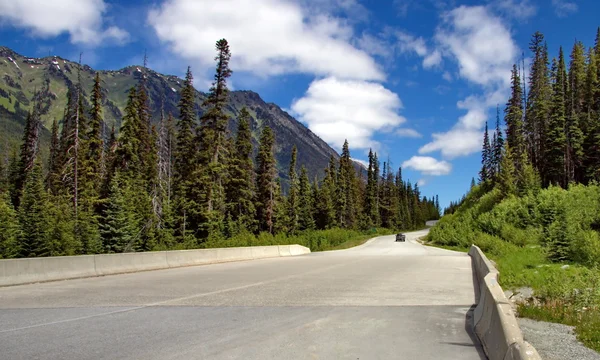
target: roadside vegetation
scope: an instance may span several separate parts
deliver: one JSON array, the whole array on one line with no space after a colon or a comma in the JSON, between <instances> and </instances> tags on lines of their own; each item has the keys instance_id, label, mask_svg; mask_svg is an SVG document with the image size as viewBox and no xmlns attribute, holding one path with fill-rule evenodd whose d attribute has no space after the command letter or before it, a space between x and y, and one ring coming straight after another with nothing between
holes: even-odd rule
<instances>
[{"instance_id":1,"label":"roadside vegetation","mask_svg":"<svg viewBox=\"0 0 600 360\"><path fill-rule=\"evenodd\" d=\"M501 131L499 107L494 131L490 135L486 127L483 140L482 163L478 186L473 179L470 192L459 202L450 204L441 220L428 236L428 242L455 249L466 249L472 244L479 246L497 265L500 272L500 282L504 289L533 288L533 297L520 301L519 314L536 319L574 325L579 339L590 348L600 351L600 184L600 69L600 27L594 47L586 49L580 41L575 42L567 63L562 47L558 49L558 57L551 60L543 34L535 32L530 43L532 60L527 83L522 79L525 70L515 63L511 76L511 94L504 110L505 132Z\"/></svg>"},{"instance_id":2,"label":"roadside vegetation","mask_svg":"<svg viewBox=\"0 0 600 360\"><path fill-rule=\"evenodd\" d=\"M474 187L454 213L444 216L428 235L428 241L447 248L467 250L473 244L477 245L496 263L500 273L500 282L505 290L531 287L534 291L533 298L519 304L519 315L545 321L557 322L575 326L579 340L589 347L600 352L600 232L600 185L573 185L567 190L554 186L522 196L503 197L498 188L486 192L484 183Z\"/></svg>"},{"instance_id":3,"label":"roadside vegetation","mask_svg":"<svg viewBox=\"0 0 600 360\"><path fill-rule=\"evenodd\" d=\"M374 237L392 234L392 230L381 228L363 231L336 228L324 230L310 230L291 235L285 233L281 233L274 235L266 232L256 235L249 232L244 232L230 238L211 239L203 244L203 248L239 247L250 246L286 245L297 244L310 248L312 252L319 251L336 250L349 248L360 245Z\"/></svg>"}]
</instances>

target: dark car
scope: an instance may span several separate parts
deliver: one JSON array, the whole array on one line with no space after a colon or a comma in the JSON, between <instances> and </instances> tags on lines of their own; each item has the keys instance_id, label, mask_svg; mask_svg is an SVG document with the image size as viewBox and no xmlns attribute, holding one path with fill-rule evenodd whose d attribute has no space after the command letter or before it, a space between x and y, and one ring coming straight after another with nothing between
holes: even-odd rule
<instances>
[{"instance_id":1,"label":"dark car","mask_svg":"<svg viewBox=\"0 0 600 360\"><path fill-rule=\"evenodd\" d=\"M406 236L404 234L400 233L396 235L396 240L395 240L396 242L400 241L401 242L405 242L406 240Z\"/></svg>"}]
</instances>

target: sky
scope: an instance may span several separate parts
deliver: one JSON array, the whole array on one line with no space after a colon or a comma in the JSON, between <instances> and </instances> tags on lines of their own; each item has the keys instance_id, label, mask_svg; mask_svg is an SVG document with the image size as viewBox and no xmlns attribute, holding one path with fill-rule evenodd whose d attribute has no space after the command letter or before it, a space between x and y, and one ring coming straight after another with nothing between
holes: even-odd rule
<instances>
[{"instance_id":1,"label":"sky","mask_svg":"<svg viewBox=\"0 0 600 360\"><path fill-rule=\"evenodd\" d=\"M113 0L0 0L0 45L7 46L26 56L55 55L74 60L83 52L83 63L102 70L114 70L141 62L146 51L149 67L161 73L183 76L188 65L193 69L196 87L201 91L208 91L214 71L215 42L223 37L228 40L232 54L230 66L234 72L229 84L233 90L255 90L265 101L275 103L298 119L338 151L346 138L349 142L352 157L359 161L366 160L369 149L376 151L381 162L389 160L394 170L402 165L404 178L418 183L424 196L438 195L442 206L461 197L479 172L483 131L486 121L494 127L498 104L502 113L509 94L510 71L514 63L529 60L528 44L533 33L540 30L545 36L551 57L557 56L561 44L568 55L575 39L593 47L599 20L600 0L510 0L470 1L448 0L196 0L117 1Z\"/></svg>"}]
</instances>

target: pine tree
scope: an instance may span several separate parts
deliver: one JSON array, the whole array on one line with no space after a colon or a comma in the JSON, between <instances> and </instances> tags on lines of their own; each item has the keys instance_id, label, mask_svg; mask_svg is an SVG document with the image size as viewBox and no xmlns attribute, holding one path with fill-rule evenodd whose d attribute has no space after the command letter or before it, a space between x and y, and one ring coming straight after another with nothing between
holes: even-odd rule
<instances>
[{"instance_id":1,"label":"pine tree","mask_svg":"<svg viewBox=\"0 0 600 360\"><path fill-rule=\"evenodd\" d=\"M18 166L18 171L15 175L15 179L13 200L16 208L20 203L20 198L28 176L32 170L38 153L39 139L39 130L41 125L38 114L34 111L28 113L26 121Z\"/></svg>"},{"instance_id":2,"label":"pine tree","mask_svg":"<svg viewBox=\"0 0 600 360\"><path fill-rule=\"evenodd\" d=\"M19 239L19 257L48 256L54 252L54 247L50 240L51 224L52 220L48 215L48 202L42 179L42 168L39 162L34 160L34 164L31 169L24 186L23 193L18 213L19 222L22 230Z\"/></svg>"},{"instance_id":3,"label":"pine tree","mask_svg":"<svg viewBox=\"0 0 600 360\"><path fill-rule=\"evenodd\" d=\"M250 125L250 115L245 106L240 112L238 119L238 129L235 141L232 163L229 172L230 176L227 186L227 203L228 211L233 221L237 222L240 228L254 232L256 229L256 210L254 202L255 194L255 185L253 161L251 157L253 148L252 141L252 135Z\"/></svg>"},{"instance_id":4,"label":"pine tree","mask_svg":"<svg viewBox=\"0 0 600 360\"><path fill-rule=\"evenodd\" d=\"M482 166L479 175L481 184L487 181L491 179L490 168L492 153L489 140L489 136L488 127L486 122L484 134L482 153L482 158L481 162Z\"/></svg>"},{"instance_id":5,"label":"pine tree","mask_svg":"<svg viewBox=\"0 0 600 360\"><path fill-rule=\"evenodd\" d=\"M87 153L85 159L85 165L86 171L85 176L85 180L92 184L92 188L96 194L100 192L99 186L102 182L106 168L105 160L104 127L104 121L102 115L102 92L100 75L97 71L95 78L90 100L91 105L90 114L90 122L89 131L87 135L87 145L86 143Z\"/></svg>"},{"instance_id":6,"label":"pine tree","mask_svg":"<svg viewBox=\"0 0 600 360\"><path fill-rule=\"evenodd\" d=\"M534 58L531 66L529 84L529 92L527 100L527 110L526 121L524 125L525 131L528 157L536 170L542 172L545 166L543 155L545 151L544 147L546 130L549 112L549 103L551 94L550 87L548 65L548 53L543 34L536 32L533 36L532 40L530 44L530 49L534 55Z\"/></svg>"},{"instance_id":7,"label":"pine tree","mask_svg":"<svg viewBox=\"0 0 600 360\"><path fill-rule=\"evenodd\" d=\"M127 211L126 200L123 193L123 189L125 185L118 173L111 179L110 192L107 207L105 211L101 229L103 247L104 253L119 253L124 251L128 245L132 242L135 237L135 229L132 223L131 213Z\"/></svg>"},{"instance_id":8,"label":"pine tree","mask_svg":"<svg viewBox=\"0 0 600 360\"><path fill-rule=\"evenodd\" d=\"M317 208L315 219L316 225L318 229L327 229L336 226L336 210L335 206L336 202L336 193L337 189L336 182L336 163L335 158L331 155L328 166L325 170L325 175L323 179L322 185L319 190L319 195L315 204L316 210Z\"/></svg>"},{"instance_id":9,"label":"pine tree","mask_svg":"<svg viewBox=\"0 0 600 360\"><path fill-rule=\"evenodd\" d=\"M523 91L521 85L521 80L516 65L513 65L511 77L511 95L505 109L505 117L504 117L507 128L507 144L512 150L512 152L520 157L521 152L525 151L524 133L523 124L524 109L523 108Z\"/></svg>"},{"instance_id":10,"label":"pine tree","mask_svg":"<svg viewBox=\"0 0 600 360\"><path fill-rule=\"evenodd\" d=\"M514 167L515 162L513 159L512 148L507 143L501 164L501 170L499 175L498 184L500 190L503 196L506 197L513 195L517 193L517 176L515 166Z\"/></svg>"},{"instance_id":11,"label":"pine tree","mask_svg":"<svg viewBox=\"0 0 600 360\"><path fill-rule=\"evenodd\" d=\"M18 240L20 236L20 226L18 221L17 214L13 207L9 197L7 193L0 192L0 259L6 259L15 257L19 254L20 250L18 246Z\"/></svg>"},{"instance_id":12,"label":"pine tree","mask_svg":"<svg viewBox=\"0 0 600 360\"><path fill-rule=\"evenodd\" d=\"M188 67L178 106L180 113L177 123L177 137L175 149L173 156L173 186L175 206L175 216L176 226L178 230L177 234L181 242L188 242L191 233L190 228L195 232L198 226L197 221L194 220L195 215L200 211L196 208L199 206L197 198L193 197L193 183L194 179L193 175L197 167L197 162L198 144L194 135L194 129L196 128L195 91L193 84L193 77L190 66ZM191 227L189 218L192 214Z\"/></svg>"},{"instance_id":13,"label":"pine tree","mask_svg":"<svg viewBox=\"0 0 600 360\"><path fill-rule=\"evenodd\" d=\"M348 142L347 139L344 143L342 150L342 154L339 161L337 187L337 214L339 227L347 228L353 228L356 224L357 211L355 197L355 172L350 155Z\"/></svg>"},{"instance_id":14,"label":"pine tree","mask_svg":"<svg viewBox=\"0 0 600 360\"><path fill-rule=\"evenodd\" d=\"M584 134L585 127L582 123L582 114L584 99L585 67L584 50L582 42L576 42L572 50L568 78L568 89L566 107L566 127L567 149L567 157L566 161L567 167L567 178L569 182L582 180L583 171L582 166L584 154L583 148Z\"/></svg>"},{"instance_id":15,"label":"pine tree","mask_svg":"<svg viewBox=\"0 0 600 360\"><path fill-rule=\"evenodd\" d=\"M204 105L208 107L207 111L201 116L198 142L200 143L199 159L201 167L197 177L199 181L197 186L205 188L203 203L207 218L212 227L217 227L223 220L225 209L225 194L224 185L227 157L227 126L228 118L224 111L228 98L229 91L226 83L232 72L229 68L229 62L231 55L228 43L224 38L216 42L217 55L214 59L217 63L213 84L210 90Z\"/></svg>"},{"instance_id":16,"label":"pine tree","mask_svg":"<svg viewBox=\"0 0 600 360\"><path fill-rule=\"evenodd\" d=\"M289 222L288 228L291 233L294 233L298 227L299 213L298 214L299 209L298 188L298 179L296 170L297 154L297 149L295 144L292 149L291 157L288 174L289 182L289 189L287 199L287 218Z\"/></svg>"},{"instance_id":17,"label":"pine tree","mask_svg":"<svg viewBox=\"0 0 600 360\"><path fill-rule=\"evenodd\" d=\"M60 147L60 139L58 133L58 122L54 119L51 131L51 136L50 151L48 163L48 173L46 179L46 186L52 194L57 194L59 191L61 180Z\"/></svg>"},{"instance_id":18,"label":"pine tree","mask_svg":"<svg viewBox=\"0 0 600 360\"><path fill-rule=\"evenodd\" d=\"M274 216L278 188L277 187L276 178L277 174L276 163L274 155L274 148L275 140L274 135L270 127L266 126L263 130L261 135L256 163L257 165L256 173L257 189L257 217L260 231L267 231L273 234Z\"/></svg>"},{"instance_id":19,"label":"pine tree","mask_svg":"<svg viewBox=\"0 0 600 360\"><path fill-rule=\"evenodd\" d=\"M379 225L379 211L378 207L379 191L378 181L379 179L377 159L377 155L370 150L369 153L369 163L367 177L367 183L365 205L365 210L368 221L368 227Z\"/></svg>"},{"instance_id":20,"label":"pine tree","mask_svg":"<svg viewBox=\"0 0 600 360\"><path fill-rule=\"evenodd\" d=\"M302 166L299 184L299 188L298 199L299 197L298 212L299 218L298 225L300 230L305 230L314 229L315 225L312 213L313 203L313 199L312 192L307 170L304 166Z\"/></svg>"},{"instance_id":21,"label":"pine tree","mask_svg":"<svg viewBox=\"0 0 600 360\"><path fill-rule=\"evenodd\" d=\"M585 151L583 164L585 169L584 180L586 183L593 180L600 181L600 82L598 76L599 72L597 61L598 56L591 47L588 53L588 62L586 80L585 100L584 109L584 116L586 117L587 129L584 138L584 147Z\"/></svg>"},{"instance_id":22,"label":"pine tree","mask_svg":"<svg viewBox=\"0 0 600 360\"><path fill-rule=\"evenodd\" d=\"M118 143L116 155L116 168L129 176L135 177L142 172L143 168L140 159L141 146L139 136L141 124L138 109L138 100L137 91L134 86L129 89L128 101L126 107Z\"/></svg>"},{"instance_id":23,"label":"pine tree","mask_svg":"<svg viewBox=\"0 0 600 360\"><path fill-rule=\"evenodd\" d=\"M546 151L545 155L546 163L546 167L544 175L544 185L552 184L566 187L565 166L566 138L565 137L565 96L564 92L565 86L565 77L566 71L562 46L559 51L559 62L553 61L552 72L553 92L550 117L548 128L548 133L546 139L547 143L545 147Z\"/></svg>"},{"instance_id":24,"label":"pine tree","mask_svg":"<svg viewBox=\"0 0 600 360\"><path fill-rule=\"evenodd\" d=\"M195 97L195 90L193 86L193 77L190 66L188 68L183 87L181 91L180 100L178 105L180 113L177 123L177 138L173 164L174 168L175 182L174 187L176 192L182 192L185 183L191 181L192 174L196 166L197 143L194 138L194 130L196 126ZM185 197L184 192L179 195Z\"/></svg>"},{"instance_id":25,"label":"pine tree","mask_svg":"<svg viewBox=\"0 0 600 360\"><path fill-rule=\"evenodd\" d=\"M495 134L495 145L493 148L493 168L494 176L498 175L500 171L500 164L502 159L502 155L504 146L504 138L500 126L500 111L497 105L496 123Z\"/></svg>"}]
</instances>

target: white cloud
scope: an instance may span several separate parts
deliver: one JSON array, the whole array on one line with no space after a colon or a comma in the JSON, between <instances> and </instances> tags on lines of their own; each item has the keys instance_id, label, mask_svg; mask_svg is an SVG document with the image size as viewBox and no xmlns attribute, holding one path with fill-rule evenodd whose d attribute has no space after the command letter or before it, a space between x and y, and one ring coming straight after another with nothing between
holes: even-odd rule
<instances>
[{"instance_id":1,"label":"white cloud","mask_svg":"<svg viewBox=\"0 0 600 360\"><path fill-rule=\"evenodd\" d=\"M578 11L578 6L574 1L562 0L552 0L552 5L554 8L555 12L558 17L565 17L569 15Z\"/></svg>"},{"instance_id":2,"label":"white cloud","mask_svg":"<svg viewBox=\"0 0 600 360\"><path fill-rule=\"evenodd\" d=\"M452 158L471 154L481 149L482 134L481 130L487 119L489 109L500 103L505 103L508 96L511 69L518 52L517 47L513 41L509 31L497 16L492 15L487 7L477 6L471 7L461 6L443 15L443 23L436 32L435 38L444 56L452 58L457 62L459 70L458 76L482 88L483 95L472 95L457 103L457 107L467 111L449 131L432 134L432 141L419 149L419 154L426 154L438 151L446 158ZM451 78L449 72L447 80Z\"/></svg>"},{"instance_id":3,"label":"white cloud","mask_svg":"<svg viewBox=\"0 0 600 360\"><path fill-rule=\"evenodd\" d=\"M441 63L442 59L441 53L439 51L435 50L426 56L423 60L423 67L427 69L437 66Z\"/></svg>"},{"instance_id":4,"label":"white cloud","mask_svg":"<svg viewBox=\"0 0 600 360\"><path fill-rule=\"evenodd\" d=\"M397 48L402 53L414 53L423 58L423 62L422 64L425 69L429 69L440 65L442 61L442 55L440 51L436 49L432 49L428 47L425 40L421 37L416 37L403 31L398 30L393 33L397 40Z\"/></svg>"},{"instance_id":5,"label":"white cloud","mask_svg":"<svg viewBox=\"0 0 600 360\"><path fill-rule=\"evenodd\" d=\"M54 37L64 33L69 33L71 42L92 45L97 45L104 41L115 41L119 43L125 43L129 38L129 34L125 31L114 26L104 30L102 15L107 11L107 6L103 0L55 0L51 1L43 0L0 0L0 19L4 19L9 23L14 26L31 30L34 36L43 37Z\"/></svg>"},{"instance_id":6,"label":"white cloud","mask_svg":"<svg viewBox=\"0 0 600 360\"><path fill-rule=\"evenodd\" d=\"M466 156L475 152L481 149L482 133L475 130L466 130L458 128L456 128L444 133L433 133L432 135L433 141L425 145L419 149L419 154L425 154L437 151L441 151L442 156L449 158L453 158L461 156Z\"/></svg>"},{"instance_id":7,"label":"white cloud","mask_svg":"<svg viewBox=\"0 0 600 360\"><path fill-rule=\"evenodd\" d=\"M434 176L447 175L451 172L452 168L451 164L445 161L440 161L432 157L422 156L414 156L403 163L402 166L404 168L411 168L422 173L422 174L427 175Z\"/></svg>"},{"instance_id":8,"label":"white cloud","mask_svg":"<svg viewBox=\"0 0 600 360\"><path fill-rule=\"evenodd\" d=\"M453 79L451 74L447 71L445 71L442 76L444 80L445 80L449 82L451 82Z\"/></svg>"},{"instance_id":9,"label":"white cloud","mask_svg":"<svg viewBox=\"0 0 600 360\"><path fill-rule=\"evenodd\" d=\"M422 187L426 185L427 184L427 180L425 179L420 179L417 181L417 185L420 187Z\"/></svg>"},{"instance_id":10,"label":"white cloud","mask_svg":"<svg viewBox=\"0 0 600 360\"><path fill-rule=\"evenodd\" d=\"M421 138L422 136L420 133L413 129L407 128L396 129L395 134L398 135L400 137L417 138Z\"/></svg>"},{"instance_id":11,"label":"white cloud","mask_svg":"<svg viewBox=\"0 0 600 360\"><path fill-rule=\"evenodd\" d=\"M519 20L526 20L530 18L536 14L537 10L536 6L531 3L530 0L489 0L490 2L489 6L496 11L500 12L507 17L512 18Z\"/></svg>"},{"instance_id":12,"label":"white cloud","mask_svg":"<svg viewBox=\"0 0 600 360\"><path fill-rule=\"evenodd\" d=\"M482 6L469 7L461 6L443 15L443 24L436 32L435 38L444 53L458 62L460 76L472 82L483 86L506 85L510 82L510 69L519 50L513 41L509 29L502 23L501 19L491 14L488 9Z\"/></svg>"},{"instance_id":13,"label":"white cloud","mask_svg":"<svg viewBox=\"0 0 600 360\"><path fill-rule=\"evenodd\" d=\"M206 69L214 67L214 42L221 38L226 38L230 44L232 51L231 67L236 70L249 72L261 76L275 75L289 73L304 73L322 76L331 76L364 80L384 80L384 75L374 60L365 52L354 47L350 43L354 30L344 21L323 11L322 5L314 9L301 7L301 5L283 0L168 0L160 6L150 11L148 17L148 22L154 29L159 39L168 44L175 53L189 60L197 61L202 68ZM350 7L355 1L345 1Z\"/></svg>"},{"instance_id":14,"label":"white cloud","mask_svg":"<svg viewBox=\"0 0 600 360\"><path fill-rule=\"evenodd\" d=\"M385 41L381 39L363 32L361 37L357 40L357 44L359 48L372 55L380 56L385 58L390 57L393 53L393 48Z\"/></svg>"},{"instance_id":15,"label":"white cloud","mask_svg":"<svg viewBox=\"0 0 600 360\"><path fill-rule=\"evenodd\" d=\"M380 84L371 82L356 80L344 80L331 77L312 81L304 97L293 102L291 108L294 114L298 116L300 120L306 123L312 131L334 147L340 149L345 139L349 141L350 147L363 149L379 146L372 138L373 134L377 131L393 128L405 122L405 118L399 115L398 111L402 108L402 102L398 96Z\"/></svg>"}]
</instances>

